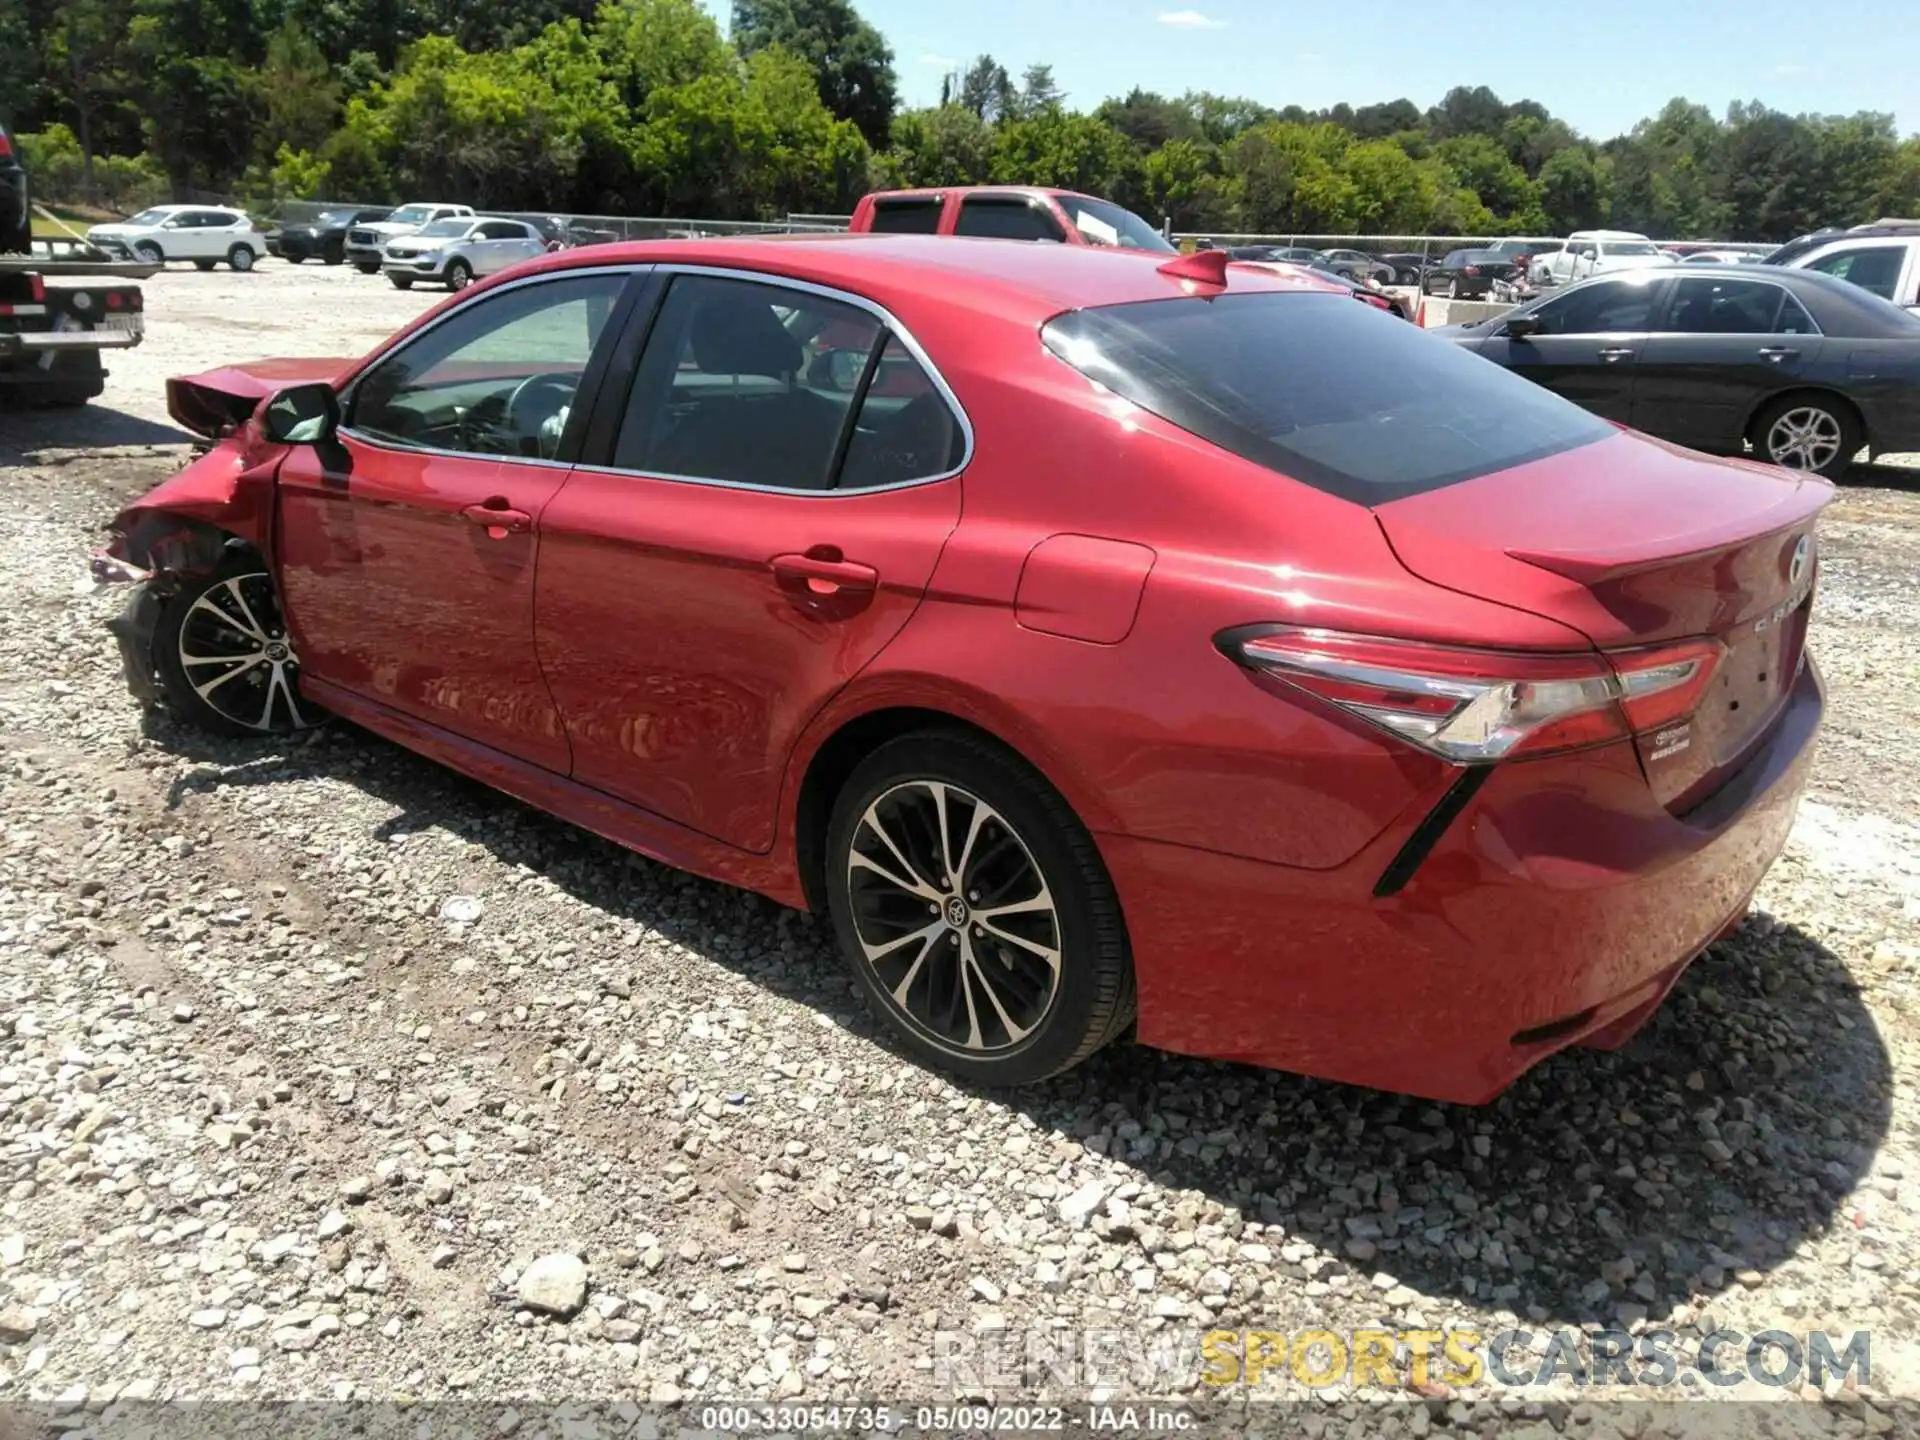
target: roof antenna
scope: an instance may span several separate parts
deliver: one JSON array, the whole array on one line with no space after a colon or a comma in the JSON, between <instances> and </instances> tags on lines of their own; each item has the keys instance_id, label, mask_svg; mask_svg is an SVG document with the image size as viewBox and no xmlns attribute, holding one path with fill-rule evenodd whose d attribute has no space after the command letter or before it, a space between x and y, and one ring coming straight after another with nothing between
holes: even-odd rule
<instances>
[{"instance_id":1,"label":"roof antenna","mask_svg":"<svg viewBox=\"0 0 1920 1440\"><path fill-rule=\"evenodd\" d=\"M1178 256L1156 267L1159 273L1178 279L1225 289L1227 285L1227 269L1230 258L1225 250L1208 249Z\"/></svg>"}]
</instances>

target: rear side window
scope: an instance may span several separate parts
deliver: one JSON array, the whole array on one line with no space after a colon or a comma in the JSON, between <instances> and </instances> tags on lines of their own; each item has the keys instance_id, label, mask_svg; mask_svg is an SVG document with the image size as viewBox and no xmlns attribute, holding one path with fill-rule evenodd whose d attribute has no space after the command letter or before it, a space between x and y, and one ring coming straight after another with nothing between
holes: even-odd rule
<instances>
[{"instance_id":1,"label":"rear side window","mask_svg":"<svg viewBox=\"0 0 1920 1440\"><path fill-rule=\"evenodd\" d=\"M870 230L877 233L937 234L943 202L937 197L876 202Z\"/></svg>"},{"instance_id":2,"label":"rear side window","mask_svg":"<svg viewBox=\"0 0 1920 1440\"><path fill-rule=\"evenodd\" d=\"M955 230L957 235L1004 238L1031 241L1064 241L1064 235L1055 219L1041 208L1017 197L976 197L963 201Z\"/></svg>"},{"instance_id":3,"label":"rear side window","mask_svg":"<svg viewBox=\"0 0 1920 1440\"><path fill-rule=\"evenodd\" d=\"M1849 282L1889 300L1894 298L1906 251L1903 245L1887 245L1842 250L1807 263L1803 268L1819 271Z\"/></svg>"},{"instance_id":4,"label":"rear side window","mask_svg":"<svg viewBox=\"0 0 1920 1440\"><path fill-rule=\"evenodd\" d=\"M1675 288L1667 328L1679 333L1768 335L1778 333L1810 334L1813 327L1803 307L1781 287L1767 281L1703 278L1682 279Z\"/></svg>"},{"instance_id":5,"label":"rear side window","mask_svg":"<svg viewBox=\"0 0 1920 1440\"><path fill-rule=\"evenodd\" d=\"M1462 348L1344 295L1257 293L1142 302L1066 313L1045 326L1043 340L1064 362L1133 403L1238 456L1343 498L1370 505L1442 487L1596 442L1615 433L1613 427L1560 397Z\"/></svg>"}]
</instances>

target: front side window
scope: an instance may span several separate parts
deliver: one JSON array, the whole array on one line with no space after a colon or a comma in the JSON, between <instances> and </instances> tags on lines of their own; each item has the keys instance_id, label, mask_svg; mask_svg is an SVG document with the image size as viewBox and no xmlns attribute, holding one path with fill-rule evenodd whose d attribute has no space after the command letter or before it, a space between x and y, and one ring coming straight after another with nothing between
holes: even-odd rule
<instances>
[{"instance_id":1,"label":"front side window","mask_svg":"<svg viewBox=\"0 0 1920 1440\"><path fill-rule=\"evenodd\" d=\"M1883 245L1842 250L1810 261L1803 268L1820 271L1868 290L1884 299L1893 300L1906 253L1905 246Z\"/></svg>"},{"instance_id":2,"label":"front side window","mask_svg":"<svg viewBox=\"0 0 1920 1440\"><path fill-rule=\"evenodd\" d=\"M1660 253L1656 247L1649 242L1627 241L1608 241L1603 244L1601 252L1610 257L1646 257L1655 256Z\"/></svg>"},{"instance_id":3,"label":"front side window","mask_svg":"<svg viewBox=\"0 0 1920 1440\"><path fill-rule=\"evenodd\" d=\"M1061 201L1074 225L1088 243L1170 253L1176 249L1169 240L1138 215L1110 202L1083 196L1063 196Z\"/></svg>"},{"instance_id":4,"label":"front side window","mask_svg":"<svg viewBox=\"0 0 1920 1440\"><path fill-rule=\"evenodd\" d=\"M431 218L433 213L428 206L408 205L393 211L389 218L394 222L418 225L426 223Z\"/></svg>"},{"instance_id":5,"label":"front side window","mask_svg":"<svg viewBox=\"0 0 1920 1440\"><path fill-rule=\"evenodd\" d=\"M870 229L875 233L930 234L937 233L944 201L936 197L919 198L876 202Z\"/></svg>"},{"instance_id":6,"label":"front side window","mask_svg":"<svg viewBox=\"0 0 1920 1440\"><path fill-rule=\"evenodd\" d=\"M449 317L378 362L357 382L348 409L348 426L365 437L387 445L519 458L554 458L570 415L574 394L627 276L601 273L559 278L500 291L455 310Z\"/></svg>"},{"instance_id":7,"label":"front side window","mask_svg":"<svg viewBox=\"0 0 1920 1440\"><path fill-rule=\"evenodd\" d=\"M1068 312L1045 326L1042 340L1064 362L1114 393L1229 452L1316 488L1368 505L1431 490L1598 441L1616 433L1608 423L1521 377L1341 294L1265 292L1139 302Z\"/></svg>"},{"instance_id":8,"label":"front side window","mask_svg":"<svg viewBox=\"0 0 1920 1440\"><path fill-rule=\"evenodd\" d=\"M1053 217L1041 208L1019 197L974 197L963 200L955 230L957 235L1004 238L1018 240L1063 242L1065 238Z\"/></svg>"},{"instance_id":9,"label":"front side window","mask_svg":"<svg viewBox=\"0 0 1920 1440\"><path fill-rule=\"evenodd\" d=\"M1803 308L1781 286L1764 281L1700 277L1681 279L1676 286L1666 328L1677 333L1742 335L1798 334L1809 333L1812 327Z\"/></svg>"},{"instance_id":10,"label":"front side window","mask_svg":"<svg viewBox=\"0 0 1920 1440\"><path fill-rule=\"evenodd\" d=\"M657 475L799 491L871 488L944 474L958 465L961 431L944 397L909 350L868 310L805 290L722 277L684 274L674 277L638 367L614 453L615 468Z\"/></svg>"},{"instance_id":11,"label":"front side window","mask_svg":"<svg viewBox=\"0 0 1920 1440\"><path fill-rule=\"evenodd\" d=\"M428 224L418 232L422 237L433 238L446 238L465 236L472 227L472 222L460 219L443 219Z\"/></svg>"},{"instance_id":12,"label":"front side window","mask_svg":"<svg viewBox=\"0 0 1920 1440\"><path fill-rule=\"evenodd\" d=\"M1539 322L1536 335L1578 335L1644 331L1650 328L1654 286L1643 279L1620 279L1586 286L1540 305L1530 312Z\"/></svg>"}]
</instances>

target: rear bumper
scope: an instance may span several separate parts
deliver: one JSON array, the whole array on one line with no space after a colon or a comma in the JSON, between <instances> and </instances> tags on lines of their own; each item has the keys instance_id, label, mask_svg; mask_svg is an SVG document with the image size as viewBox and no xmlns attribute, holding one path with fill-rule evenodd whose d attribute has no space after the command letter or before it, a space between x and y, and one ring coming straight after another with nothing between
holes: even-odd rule
<instances>
[{"instance_id":1,"label":"rear bumper","mask_svg":"<svg viewBox=\"0 0 1920 1440\"><path fill-rule=\"evenodd\" d=\"M1133 940L1139 984L1139 1038L1158 1047L1458 1102L1488 1102L1539 1061L1573 1043L1617 1047L1649 1017L1695 955L1737 922L1784 844L1809 770L1825 695L1810 662L1770 736L1740 772L1700 808L1680 819L1655 802L1629 746L1496 768L1395 893L1376 898L1373 888L1417 822L1396 828L1336 872L1310 872L1112 834L1099 837Z\"/></svg>"}]
</instances>

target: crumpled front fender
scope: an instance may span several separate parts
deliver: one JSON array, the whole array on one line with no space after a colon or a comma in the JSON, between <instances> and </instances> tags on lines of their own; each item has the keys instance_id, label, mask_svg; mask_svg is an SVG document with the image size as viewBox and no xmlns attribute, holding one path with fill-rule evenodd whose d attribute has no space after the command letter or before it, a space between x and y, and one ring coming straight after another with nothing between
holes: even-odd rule
<instances>
[{"instance_id":1,"label":"crumpled front fender","mask_svg":"<svg viewBox=\"0 0 1920 1440\"><path fill-rule=\"evenodd\" d=\"M217 562L219 548L232 537L248 543L270 560L273 552L273 486L277 465L286 448L273 445L265 456L252 451L236 437L217 446L122 510L109 526L113 537L106 554L141 570L191 572ZM198 535L183 543L179 535L207 529L221 532L208 553L208 537Z\"/></svg>"}]
</instances>

